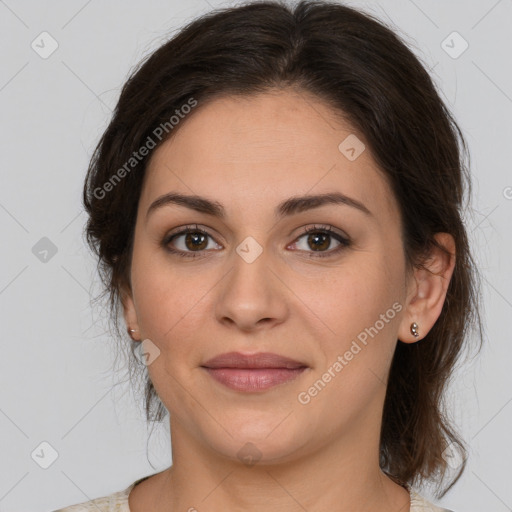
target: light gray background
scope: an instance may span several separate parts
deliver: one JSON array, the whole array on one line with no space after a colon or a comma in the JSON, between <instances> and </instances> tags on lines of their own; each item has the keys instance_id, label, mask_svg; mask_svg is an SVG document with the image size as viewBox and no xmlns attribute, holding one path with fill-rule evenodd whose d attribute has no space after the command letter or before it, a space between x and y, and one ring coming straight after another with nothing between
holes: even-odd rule
<instances>
[{"instance_id":1,"label":"light gray background","mask_svg":"<svg viewBox=\"0 0 512 512\"><path fill-rule=\"evenodd\" d=\"M113 387L123 376L113 374L114 355L98 309L90 308L90 295L99 291L94 259L81 238L86 217L81 207L82 182L92 149L105 128L130 68L190 19L215 7L234 4L212 0L172 1L31 1L0 0L0 37L2 56L0 71L0 142L0 218L1 232L0 303L3 351L0 361L0 511L47 511L121 490L137 478L163 469L171 463L167 421L154 431L149 442L143 413L125 382ZM349 2L393 24L409 41L429 68L467 137L471 149L475 212L467 221L482 271L487 341L480 358L467 364L459 373L450 394L455 406L458 425L471 447L469 465L462 479L440 504L457 512L512 511L512 444L510 439L512 412L511 355L512 274L508 263L512 258L512 246L509 235L512 216L512 176L510 163L512 96L511 52L512 2L508 0L455 1L413 0L383 0L368 2ZM50 33L60 46L45 60L30 46L44 30ZM440 45L455 30L470 44L467 50L455 60ZM56 246L58 252L43 263L31 250L45 236ZM48 442L59 455L46 470L36 464L51 452L42 442Z\"/></svg>"}]
</instances>

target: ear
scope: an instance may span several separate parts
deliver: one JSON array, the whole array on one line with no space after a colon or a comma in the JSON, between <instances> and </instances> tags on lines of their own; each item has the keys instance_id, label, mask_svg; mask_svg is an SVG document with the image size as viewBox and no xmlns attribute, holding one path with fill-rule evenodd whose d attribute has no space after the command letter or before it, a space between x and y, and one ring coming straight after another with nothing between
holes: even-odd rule
<instances>
[{"instance_id":1,"label":"ear","mask_svg":"<svg viewBox=\"0 0 512 512\"><path fill-rule=\"evenodd\" d=\"M455 265L455 243L453 237L447 233L436 233L435 240L449 251L450 255L444 253L441 249L434 247L424 264L425 269L415 269L412 280L409 285L409 292L403 318L399 327L398 339L405 343L412 343L420 340L425 337L440 316L445 299L448 286L452 276ZM418 323L418 337L413 336L410 327L413 322Z\"/></svg>"},{"instance_id":2,"label":"ear","mask_svg":"<svg viewBox=\"0 0 512 512\"><path fill-rule=\"evenodd\" d=\"M136 311L134 303L133 296L130 285L122 285L120 291L121 301L123 309L123 314L127 328L128 329L133 329L136 331L130 335L134 341L140 341L140 329L138 324Z\"/></svg>"}]
</instances>

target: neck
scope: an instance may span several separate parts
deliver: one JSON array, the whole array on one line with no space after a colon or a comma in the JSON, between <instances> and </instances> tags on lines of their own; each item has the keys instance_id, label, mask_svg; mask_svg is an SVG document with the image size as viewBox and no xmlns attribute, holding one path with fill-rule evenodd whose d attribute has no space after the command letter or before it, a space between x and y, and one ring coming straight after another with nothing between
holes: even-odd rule
<instances>
[{"instance_id":1,"label":"neck","mask_svg":"<svg viewBox=\"0 0 512 512\"><path fill-rule=\"evenodd\" d=\"M261 458L254 463L245 463L234 454L233 458L226 457L213 450L208 443L200 443L180 421L175 419L171 421L171 432L173 465L162 474L158 491L159 500L157 510L207 510L214 512L229 510L243 510L253 512L268 512L270 503L272 509L284 512L334 510L338 512L374 512L409 512L410 497L408 491L394 482L380 470L378 461L379 438L372 434L376 429L365 429L363 424L352 430L353 434L349 436L334 432L330 441L322 446L306 446L282 459L267 460L262 453Z\"/></svg>"}]
</instances>

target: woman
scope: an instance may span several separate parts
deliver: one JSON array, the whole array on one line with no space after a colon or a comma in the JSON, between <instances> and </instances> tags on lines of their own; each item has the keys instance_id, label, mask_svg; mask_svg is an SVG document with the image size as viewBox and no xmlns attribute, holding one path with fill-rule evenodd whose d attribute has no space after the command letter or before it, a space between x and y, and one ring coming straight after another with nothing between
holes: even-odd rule
<instances>
[{"instance_id":1,"label":"woman","mask_svg":"<svg viewBox=\"0 0 512 512\"><path fill-rule=\"evenodd\" d=\"M413 489L419 482L435 482L442 497L464 471L465 449L442 407L445 387L467 339L470 326L478 325L477 276L462 219L462 196L471 183L462 156L465 140L422 64L391 29L372 17L337 3L302 1L293 8L277 2L258 2L213 12L194 21L145 60L125 84L112 120L93 155L84 189L88 241L97 254L114 321L121 310L129 333L147 368L146 418L157 404L157 422L169 411L173 465L164 471L141 478L119 493L61 510L171 511L188 510L415 512L442 510Z\"/></svg>"}]
</instances>

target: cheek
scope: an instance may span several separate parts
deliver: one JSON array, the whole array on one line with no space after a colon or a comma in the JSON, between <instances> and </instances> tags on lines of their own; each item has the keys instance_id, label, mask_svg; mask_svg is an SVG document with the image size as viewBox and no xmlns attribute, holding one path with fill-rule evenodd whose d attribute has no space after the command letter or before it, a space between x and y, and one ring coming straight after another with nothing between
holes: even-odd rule
<instances>
[{"instance_id":1,"label":"cheek","mask_svg":"<svg viewBox=\"0 0 512 512\"><path fill-rule=\"evenodd\" d=\"M300 403L305 405L304 412L314 409L317 417L328 418L332 425L346 425L363 411L371 409L370 404L381 399L385 389L385 384L396 342L397 317L401 307L393 293L379 274L360 265L357 272L342 272L328 281L323 296L317 289L303 290L314 301L313 309L320 314L322 321L314 320L316 326L310 330L316 332L316 345L322 356L314 373L306 384L299 398Z\"/></svg>"},{"instance_id":2,"label":"cheek","mask_svg":"<svg viewBox=\"0 0 512 512\"><path fill-rule=\"evenodd\" d=\"M185 327L196 331L197 314L200 309L201 299L213 287L212 277L198 266L187 268L187 265L180 265L173 261L164 251L139 245L139 251L134 253L132 267L132 281L138 317L141 329L149 339L154 338L156 344L172 339L176 332L183 331Z\"/></svg>"},{"instance_id":3,"label":"cheek","mask_svg":"<svg viewBox=\"0 0 512 512\"><path fill-rule=\"evenodd\" d=\"M380 263L376 257L366 253L367 259L360 257L356 265L349 265L334 270L320 279L312 279L307 285L303 284L297 295L307 298L306 304L314 314L309 316L314 324L318 346L323 355L322 363L329 369L342 355L343 372L347 379L364 379L373 373L380 377L386 374L396 345L399 313L403 307L398 301L398 268ZM367 369L363 372L359 371L362 367Z\"/></svg>"},{"instance_id":4,"label":"cheek","mask_svg":"<svg viewBox=\"0 0 512 512\"><path fill-rule=\"evenodd\" d=\"M182 407L186 410L191 410L198 405L185 390L185 383L190 384L190 370L199 363L195 360L201 356L197 351L198 332L205 319L201 317L201 299L212 285L208 286L205 280L199 276L190 277L184 272L178 273L169 265L156 265L154 259L151 265L138 265L134 257L133 276L133 286L140 329L145 339L149 338L158 348L159 354L148 367L148 372L156 391L166 406L174 411Z\"/></svg>"},{"instance_id":5,"label":"cheek","mask_svg":"<svg viewBox=\"0 0 512 512\"><path fill-rule=\"evenodd\" d=\"M297 295L310 310L312 316L317 318L318 323L323 326L326 335L331 335L344 338L348 335L355 335L366 327L373 325L392 305L399 298L397 282L398 275L393 275L394 271L380 263L374 255L365 255L365 257L354 257L350 262L331 269L313 269L306 279L295 280L294 291Z\"/></svg>"},{"instance_id":6,"label":"cheek","mask_svg":"<svg viewBox=\"0 0 512 512\"><path fill-rule=\"evenodd\" d=\"M195 342L197 344L198 334L201 330L201 325L204 325L204 319L201 315L200 295L183 293L167 288L151 288L149 282L144 291L138 296L139 321L143 335L157 345L161 351L165 353L166 357L173 366L178 366L183 363L182 358L189 356Z\"/></svg>"}]
</instances>

